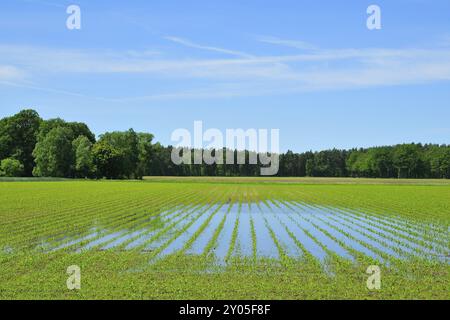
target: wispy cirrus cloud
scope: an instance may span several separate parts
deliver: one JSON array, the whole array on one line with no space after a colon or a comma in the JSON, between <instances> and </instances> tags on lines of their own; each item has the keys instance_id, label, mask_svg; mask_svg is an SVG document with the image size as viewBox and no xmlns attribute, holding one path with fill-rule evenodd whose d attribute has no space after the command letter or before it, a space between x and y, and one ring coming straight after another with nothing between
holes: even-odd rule
<instances>
[{"instance_id":1,"label":"wispy cirrus cloud","mask_svg":"<svg viewBox=\"0 0 450 320\"><path fill-rule=\"evenodd\" d=\"M295 48L295 49L308 50L316 50L319 48L318 47L310 43L304 41L298 40L290 40L282 39L274 37L264 36L265 37L260 37L259 36L258 41L265 43L274 45L278 45Z\"/></svg>"},{"instance_id":2,"label":"wispy cirrus cloud","mask_svg":"<svg viewBox=\"0 0 450 320\"><path fill-rule=\"evenodd\" d=\"M89 95L81 93L66 90L62 90L53 88L38 86L27 82L19 81L21 82L6 81L0 80L0 85L11 87L26 89L53 94L61 95L65 96L78 97L98 100L114 102L119 100Z\"/></svg>"},{"instance_id":3,"label":"wispy cirrus cloud","mask_svg":"<svg viewBox=\"0 0 450 320\"><path fill-rule=\"evenodd\" d=\"M24 78L25 76L25 72L14 66L6 65L0 65L0 81L20 80Z\"/></svg>"},{"instance_id":4,"label":"wispy cirrus cloud","mask_svg":"<svg viewBox=\"0 0 450 320\"><path fill-rule=\"evenodd\" d=\"M77 73L97 74L106 73L141 74L178 78L192 77L197 78L241 78L264 77L275 77L286 74L286 69L264 58L259 62L257 58L223 59L172 59L156 56L145 56L135 52L131 57L128 52L122 52L56 49L41 47L0 45L0 59L6 61L20 65L31 73L36 73L40 72L49 75Z\"/></svg>"},{"instance_id":5,"label":"wispy cirrus cloud","mask_svg":"<svg viewBox=\"0 0 450 320\"><path fill-rule=\"evenodd\" d=\"M44 47L9 45L0 45L0 80L13 82L18 86L25 75L32 82L38 74L56 82L61 75L66 78L80 73L92 77L103 74L125 74L130 77L135 74L158 78L182 80L184 88L166 92L144 92L134 96L101 98L119 101L210 98L215 97L257 96L298 93L312 91L341 90L398 85L419 84L450 80L450 48L421 49L401 48L361 48L317 49L302 54L257 56L236 51L196 44L185 39L180 44L203 50L225 53L232 56L223 58L200 58L170 59L161 52L130 50L122 52L116 51L59 49ZM48 92L83 96L83 94L61 89L50 89L37 83L27 83L29 90L43 88ZM201 87L191 85L189 79L206 80Z\"/></svg>"},{"instance_id":6,"label":"wispy cirrus cloud","mask_svg":"<svg viewBox=\"0 0 450 320\"><path fill-rule=\"evenodd\" d=\"M243 52L232 50L222 48L218 47L201 45L193 42L189 40L177 37L171 36L165 36L164 39L174 42L187 47L203 50L211 51L235 56L239 57L248 58L254 57L253 56Z\"/></svg>"}]
</instances>

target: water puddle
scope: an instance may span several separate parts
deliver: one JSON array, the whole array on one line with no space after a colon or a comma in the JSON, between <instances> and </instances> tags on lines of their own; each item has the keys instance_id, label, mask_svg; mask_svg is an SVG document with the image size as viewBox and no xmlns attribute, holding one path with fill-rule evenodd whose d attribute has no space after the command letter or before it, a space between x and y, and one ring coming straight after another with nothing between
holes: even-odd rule
<instances>
[{"instance_id":1,"label":"water puddle","mask_svg":"<svg viewBox=\"0 0 450 320\"><path fill-rule=\"evenodd\" d=\"M104 250L106 250L114 248L121 245L121 244L142 234L148 230L144 229L145 230L139 230L120 237L101 248Z\"/></svg>"},{"instance_id":2,"label":"water puddle","mask_svg":"<svg viewBox=\"0 0 450 320\"><path fill-rule=\"evenodd\" d=\"M347 259L353 260L354 259L352 255L336 241L331 238L318 228L316 224L312 221L307 219L305 215L297 214L290 214L290 210L292 211L293 209L282 204L283 203L277 202L278 206L286 213L289 214L289 218L297 223L304 230L310 234L312 238L316 239L316 241L324 246L328 250L338 255ZM319 213L315 213L316 217Z\"/></svg>"},{"instance_id":3,"label":"water puddle","mask_svg":"<svg viewBox=\"0 0 450 320\"><path fill-rule=\"evenodd\" d=\"M279 253L275 243L270 234L268 227L267 216L270 215L266 212L258 210L258 208L253 208L257 205L251 205L250 211L256 212L253 215L253 220L256 237L256 249L258 257L266 257L275 259L279 258ZM272 229L273 231L273 226L270 226Z\"/></svg>"},{"instance_id":4,"label":"water puddle","mask_svg":"<svg viewBox=\"0 0 450 320\"><path fill-rule=\"evenodd\" d=\"M253 245L251 223L251 217L252 213L246 204L242 204L239 214L239 220L238 233L236 245L233 255L236 256L240 256L249 257L253 256Z\"/></svg>"},{"instance_id":5,"label":"water puddle","mask_svg":"<svg viewBox=\"0 0 450 320\"><path fill-rule=\"evenodd\" d=\"M224 217L228 209L227 207L223 206L218 211L211 220L205 229L193 243L190 248L185 252L188 254L201 255L205 250L208 244L211 240L216 230L220 224Z\"/></svg>"},{"instance_id":6,"label":"water puddle","mask_svg":"<svg viewBox=\"0 0 450 320\"><path fill-rule=\"evenodd\" d=\"M66 249L78 252L97 249L102 250L137 250L145 253L156 251L159 258L185 250L187 255L201 255L207 252L214 255L218 265L223 265L228 256L261 258L279 260L281 253L296 259L307 254L324 263L331 254L350 260L355 260L355 253L363 254L384 263L392 258L407 259L411 256L448 261L448 237L437 232L436 243L427 231L426 226L407 220L362 212L352 209L317 206L299 201L271 201L262 203L233 203L221 206L217 204L188 206L184 207L178 206L152 216L140 216L134 221L125 221L122 229L119 222L90 229L74 238L64 238L54 244L52 251Z\"/></svg>"},{"instance_id":7,"label":"water puddle","mask_svg":"<svg viewBox=\"0 0 450 320\"><path fill-rule=\"evenodd\" d=\"M287 228L280 220L274 212L270 211L265 214L268 224L271 228L275 234L277 239L285 254L291 257L296 258L303 255L300 247L296 243L292 236L288 233Z\"/></svg>"},{"instance_id":8,"label":"water puddle","mask_svg":"<svg viewBox=\"0 0 450 320\"><path fill-rule=\"evenodd\" d=\"M93 228L92 233L91 233L83 237L75 239L72 240L57 246L50 251L55 251L67 248L75 245L84 241L86 241L92 239L96 237L101 233Z\"/></svg>"},{"instance_id":9,"label":"water puddle","mask_svg":"<svg viewBox=\"0 0 450 320\"><path fill-rule=\"evenodd\" d=\"M105 243L115 238L120 236L126 232L124 231L119 231L111 233L110 233L97 239L78 249L77 248L77 252L80 252L95 248L95 247Z\"/></svg>"},{"instance_id":10,"label":"water puddle","mask_svg":"<svg viewBox=\"0 0 450 320\"><path fill-rule=\"evenodd\" d=\"M205 211L201 212L200 216L192 219L192 224L180 235L169 244L160 254L162 256L168 255L180 250L184 247L187 241L189 241L196 232L206 221L210 216L218 208L216 204Z\"/></svg>"},{"instance_id":11,"label":"water puddle","mask_svg":"<svg viewBox=\"0 0 450 320\"><path fill-rule=\"evenodd\" d=\"M223 228L220 233L217 240L213 251L218 260L223 262L227 256L229 250L233 235L233 231L238 217L238 213L239 207L237 204L233 204L228 213L226 213L226 219Z\"/></svg>"},{"instance_id":12,"label":"water puddle","mask_svg":"<svg viewBox=\"0 0 450 320\"><path fill-rule=\"evenodd\" d=\"M273 213L280 222L286 226L291 233L295 238L307 252L320 261L324 262L327 256L327 254L323 248L319 245L309 236L305 233L303 228L292 218L291 213L287 214L280 208L272 206L267 209L273 210Z\"/></svg>"}]
</instances>

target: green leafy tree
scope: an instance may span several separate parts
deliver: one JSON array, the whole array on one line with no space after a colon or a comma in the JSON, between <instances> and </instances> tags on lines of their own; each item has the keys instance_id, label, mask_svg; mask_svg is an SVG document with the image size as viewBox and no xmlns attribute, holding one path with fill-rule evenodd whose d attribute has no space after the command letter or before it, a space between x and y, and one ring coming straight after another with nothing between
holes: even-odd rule
<instances>
[{"instance_id":1,"label":"green leafy tree","mask_svg":"<svg viewBox=\"0 0 450 320\"><path fill-rule=\"evenodd\" d=\"M311 158L307 160L306 163L305 168L306 166L306 175L309 177L313 177L314 175L314 169L315 165L314 160L315 159Z\"/></svg>"},{"instance_id":2,"label":"green leafy tree","mask_svg":"<svg viewBox=\"0 0 450 320\"><path fill-rule=\"evenodd\" d=\"M390 147L379 147L377 148L372 148L368 150L369 158L369 162L373 176L383 178L392 177L394 173L394 169L392 157L392 152Z\"/></svg>"},{"instance_id":3,"label":"green leafy tree","mask_svg":"<svg viewBox=\"0 0 450 320\"><path fill-rule=\"evenodd\" d=\"M72 140L73 134L72 130L66 127L55 127L42 140L37 143L33 154L35 158L36 166L33 171L33 175L37 176L54 177L71 177L73 170L73 159L74 159L72 147Z\"/></svg>"},{"instance_id":4,"label":"green leafy tree","mask_svg":"<svg viewBox=\"0 0 450 320\"><path fill-rule=\"evenodd\" d=\"M72 142L74 157L75 155L75 177L86 178L92 177L95 171L94 160L92 149L92 144L90 140L85 136L81 135L76 139Z\"/></svg>"},{"instance_id":5,"label":"green leafy tree","mask_svg":"<svg viewBox=\"0 0 450 320\"><path fill-rule=\"evenodd\" d=\"M450 178L450 147L440 146L435 145L429 147L426 154L426 158L430 168L430 173L432 177L437 178Z\"/></svg>"},{"instance_id":6,"label":"green leafy tree","mask_svg":"<svg viewBox=\"0 0 450 320\"><path fill-rule=\"evenodd\" d=\"M98 164L99 168L98 176L113 178L140 178L145 175L222 176L255 176L260 174L261 163L251 165L248 160L256 153L246 150L223 150L224 158L227 153L235 156L234 164L189 164L175 165L171 160L172 145L165 147L158 143L152 145L153 135L146 133L136 133L131 129L125 132L108 132L101 136L99 143L95 143L95 137L86 124L78 122L67 122L59 118L42 121L34 110L24 110L13 116L0 119L0 160L8 158L17 160L24 166L22 175L29 175L34 165L33 174L43 176L90 177ZM316 152L295 153L290 150L280 156L279 176L306 176L343 177L347 176L393 178L450 178L450 145L441 145L404 144L393 146L362 149L342 150L335 149ZM246 163L237 164L238 155L245 155ZM215 150L195 150L202 152L209 152L215 154Z\"/></svg>"},{"instance_id":7,"label":"green leafy tree","mask_svg":"<svg viewBox=\"0 0 450 320\"><path fill-rule=\"evenodd\" d=\"M153 135L148 133L138 133L139 147L139 151L138 162L136 170L136 178L141 178L146 175L150 175L151 171L152 159L152 154L153 150L152 145Z\"/></svg>"},{"instance_id":8,"label":"green leafy tree","mask_svg":"<svg viewBox=\"0 0 450 320\"><path fill-rule=\"evenodd\" d=\"M0 122L0 159L11 157L17 159L23 165L24 169L22 175L31 176L34 165L34 159L32 154L36 144L40 125L42 120L36 111L32 110L23 110L11 117L2 119Z\"/></svg>"},{"instance_id":9,"label":"green leafy tree","mask_svg":"<svg viewBox=\"0 0 450 320\"><path fill-rule=\"evenodd\" d=\"M38 142L44 140L48 133L53 129L60 127L67 127L67 122L60 118L53 118L55 119L50 119L42 121L42 122L39 129L38 138Z\"/></svg>"},{"instance_id":10,"label":"green leafy tree","mask_svg":"<svg viewBox=\"0 0 450 320\"><path fill-rule=\"evenodd\" d=\"M96 168L97 178L104 178L113 179L122 178L122 170L123 156L122 152L111 145L108 142L100 140L93 147L92 151L94 160L94 164Z\"/></svg>"},{"instance_id":11,"label":"green leafy tree","mask_svg":"<svg viewBox=\"0 0 450 320\"><path fill-rule=\"evenodd\" d=\"M96 142L95 136L91 131L88 126L84 123L78 122L68 122L67 125L72 131L73 133L73 139L75 139L79 137L79 136L83 136L87 138L92 145Z\"/></svg>"},{"instance_id":12,"label":"green leafy tree","mask_svg":"<svg viewBox=\"0 0 450 320\"><path fill-rule=\"evenodd\" d=\"M9 118L4 118L0 119L0 159L4 159L11 155L12 138L9 132Z\"/></svg>"},{"instance_id":13,"label":"green leafy tree","mask_svg":"<svg viewBox=\"0 0 450 320\"><path fill-rule=\"evenodd\" d=\"M402 144L404 145L399 145L394 148L393 159L394 166L397 170L397 178L418 178L418 169L421 169L420 147L419 145L411 144Z\"/></svg>"},{"instance_id":14,"label":"green leafy tree","mask_svg":"<svg viewBox=\"0 0 450 320\"><path fill-rule=\"evenodd\" d=\"M134 178L138 175L137 172L139 160L139 138L137 134L131 129L124 132L108 132L100 136L99 141L104 142L112 147L120 153L122 157L122 161L120 167L120 174L118 175L128 178Z\"/></svg>"},{"instance_id":15,"label":"green leafy tree","mask_svg":"<svg viewBox=\"0 0 450 320\"><path fill-rule=\"evenodd\" d=\"M351 173L351 176L356 177L370 177L372 173L372 159L370 154L365 150L358 150L356 151L352 151L347 160L347 165L348 169Z\"/></svg>"},{"instance_id":16,"label":"green leafy tree","mask_svg":"<svg viewBox=\"0 0 450 320\"><path fill-rule=\"evenodd\" d=\"M150 175L155 176L162 175L162 176L166 175L170 176L175 175L180 175L180 173L183 168L174 164L171 159L172 146L165 147L159 143L152 144ZM195 167L196 172L200 172L201 167L197 165Z\"/></svg>"},{"instance_id":17,"label":"green leafy tree","mask_svg":"<svg viewBox=\"0 0 450 320\"><path fill-rule=\"evenodd\" d=\"M20 161L12 158L8 158L3 160L2 159L0 166L0 175L8 177L19 177L23 175L24 171L24 167Z\"/></svg>"},{"instance_id":18,"label":"green leafy tree","mask_svg":"<svg viewBox=\"0 0 450 320\"><path fill-rule=\"evenodd\" d=\"M88 138L91 143L95 143L95 136L90 130L86 124L78 122L67 122L62 119L57 118L42 121L41 125L39 129L38 140L39 141L43 140L50 131L55 128L61 127L70 129L72 133L71 140L74 140L80 136L84 136Z\"/></svg>"}]
</instances>

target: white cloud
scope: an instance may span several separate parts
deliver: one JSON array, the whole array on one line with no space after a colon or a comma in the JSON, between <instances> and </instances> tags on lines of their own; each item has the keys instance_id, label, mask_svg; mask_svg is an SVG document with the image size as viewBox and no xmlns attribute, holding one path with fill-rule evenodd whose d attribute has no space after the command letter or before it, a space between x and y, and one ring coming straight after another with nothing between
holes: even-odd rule
<instances>
[{"instance_id":1,"label":"white cloud","mask_svg":"<svg viewBox=\"0 0 450 320\"><path fill-rule=\"evenodd\" d=\"M203 50L212 51L231 55L240 57L249 58L253 56L239 51L237 51L232 50L216 47L200 45L189 40L171 36L165 36L164 39L180 44L187 47Z\"/></svg>"},{"instance_id":2,"label":"white cloud","mask_svg":"<svg viewBox=\"0 0 450 320\"><path fill-rule=\"evenodd\" d=\"M56 94L60 95L78 97L92 99L107 101L115 101L115 99L112 99L94 96L87 95L80 93L52 88L38 86L24 82L20 82L4 81L0 80L0 85L3 85L11 87L21 88L44 92L52 94Z\"/></svg>"},{"instance_id":3,"label":"white cloud","mask_svg":"<svg viewBox=\"0 0 450 320\"><path fill-rule=\"evenodd\" d=\"M156 56L149 56L145 57L136 53L131 57L128 52L88 51L52 49L39 47L21 46L0 46L0 59L20 65L31 73L44 73L50 75L61 73L127 73L131 74L135 73L180 78L192 77L199 78L241 78L264 77L273 77L287 73L279 64L263 60L259 61L254 58L228 59L166 59Z\"/></svg>"},{"instance_id":4,"label":"white cloud","mask_svg":"<svg viewBox=\"0 0 450 320\"><path fill-rule=\"evenodd\" d=\"M7 81L23 79L25 77L25 73L17 68L17 67L6 65L0 65L0 80L3 81Z\"/></svg>"},{"instance_id":5,"label":"white cloud","mask_svg":"<svg viewBox=\"0 0 450 320\"><path fill-rule=\"evenodd\" d=\"M98 74L136 74L182 80L184 88L174 92L144 92L136 97L110 98L119 101L131 100L180 99L246 96L257 96L294 93L309 91L339 90L398 85L419 84L450 80L450 48L427 49L355 48L332 49L328 50L320 49L296 55L250 56L230 50L192 44L188 43L202 49L215 51L220 50L232 55L228 58L178 59L165 58L162 53L131 51L119 52L107 51L67 50L27 46L16 46L0 45L0 61L4 61L5 65L0 65L0 80L18 82L26 74L32 81L34 76L46 77L48 83L60 76L69 77L73 74L83 73L94 77ZM208 80L203 88L192 87L190 79L201 79ZM71 90L58 90L54 92L71 94ZM39 88L39 84L33 84L34 88Z\"/></svg>"},{"instance_id":6,"label":"white cloud","mask_svg":"<svg viewBox=\"0 0 450 320\"><path fill-rule=\"evenodd\" d=\"M319 48L318 47L310 43L299 40L289 40L281 39L274 37L259 37L258 41L270 44L277 45L285 46L303 50L316 50Z\"/></svg>"}]
</instances>

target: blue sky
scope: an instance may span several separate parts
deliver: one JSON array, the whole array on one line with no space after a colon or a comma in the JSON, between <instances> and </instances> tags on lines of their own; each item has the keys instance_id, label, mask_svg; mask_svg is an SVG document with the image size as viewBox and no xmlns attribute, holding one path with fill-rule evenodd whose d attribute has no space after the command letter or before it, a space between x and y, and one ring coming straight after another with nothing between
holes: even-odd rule
<instances>
[{"instance_id":1,"label":"blue sky","mask_svg":"<svg viewBox=\"0 0 450 320\"><path fill-rule=\"evenodd\" d=\"M198 1L112 1L2 0L0 6L0 117L10 115L25 107L36 109L44 118L59 117L69 120L86 122L97 135L106 131L133 129L154 133L157 141L169 145L171 132L178 128L193 129L194 120L202 120L205 128L279 128L281 151L289 149L297 151L360 147L411 142L450 143L450 4L449 0L343 1L256 0ZM72 3L81 7L81 30L67 30L66 25L66 9ZM366 29L367 7L375 3L381 7L382 30Z\"/></svg>"}]
</instances>

